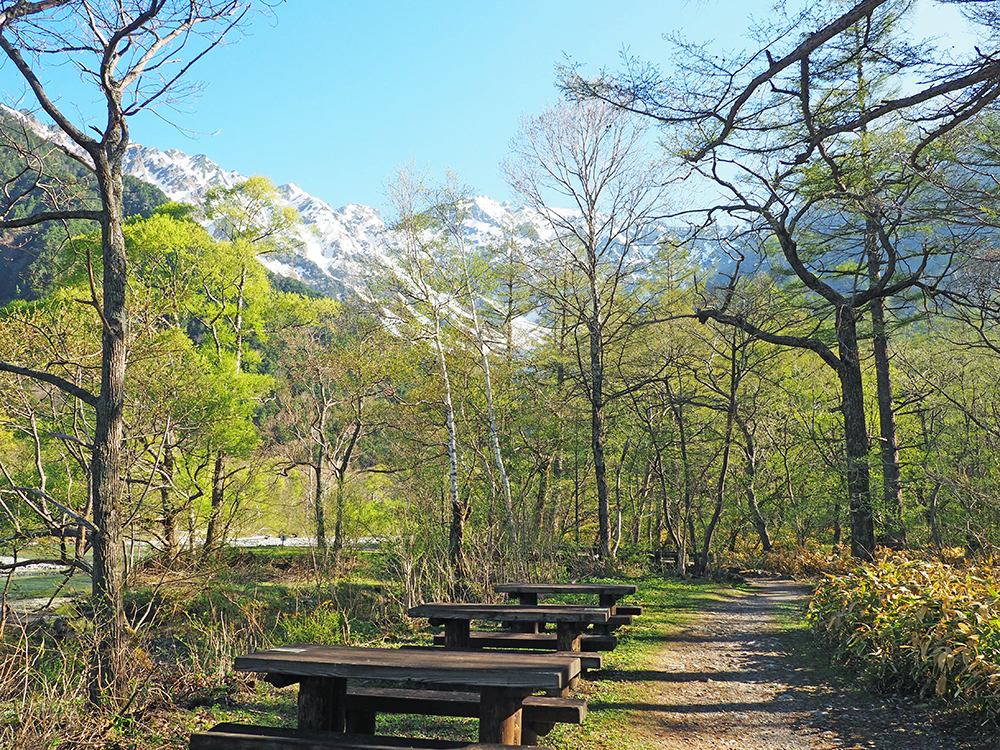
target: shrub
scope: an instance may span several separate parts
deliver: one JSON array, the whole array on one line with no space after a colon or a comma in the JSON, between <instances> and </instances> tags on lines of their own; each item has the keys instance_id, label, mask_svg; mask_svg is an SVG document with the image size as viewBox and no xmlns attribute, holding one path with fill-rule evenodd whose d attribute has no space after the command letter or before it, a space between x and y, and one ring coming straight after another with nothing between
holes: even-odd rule
<instances>
[{"instance_id":1,"label":"shrub","mask_svg":"<svg viewBox=\"0 0 1000 750\"><path fill-rule=\"evenodd\" d=\"M953 701L965 708L982 713L993 722L1000 721L1000 581L990 565L960 567L937 560L921 560L898 553L890 553L845 575L829 576L818 585L810 605L809 620L816 635L833 647L840 658L858 668L875 688L918 691L923 695L934 694Z\"/></svg>"}]
</instances>

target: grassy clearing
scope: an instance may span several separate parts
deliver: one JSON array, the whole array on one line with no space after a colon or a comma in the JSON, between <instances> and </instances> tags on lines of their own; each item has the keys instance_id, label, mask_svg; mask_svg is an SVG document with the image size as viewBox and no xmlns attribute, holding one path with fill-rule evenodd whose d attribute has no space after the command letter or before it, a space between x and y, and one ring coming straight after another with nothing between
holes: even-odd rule
<instances>
[{"instance_id":1,"label":"grassy clearing","mask_svg":"<svg viewBox=\"0 0 1000 750\"><path fill-rule=\"evenodd\" d=\"M0 671L0 746L25 750L46 749L182 750L190 733L224 721L294 726L297 687L277 689L250 676L231 672L233 657L259 648L294 642L348 643L370 645L429 642L432 633L423 623L406 618L400 589L387 573L389 566L376 555L363 556L334 576L309 550L273 547L227 552L212 565L158 569L152 562L144 567L128 598L128 609L135 631L136 669L130 703L121 711L96 712L85 700L87 654L93 635L88 629L85 606L62 615L69 632L58 630L49 622L6 632ZM628 736L625 711L612 708L633 700L649 654L668 632L690 619L722 587L649 576L617 579L636 583L641 590L627 601L644 605L644 615L618 633L622 645L605 659L606 668L580 690L592 707L583 727L558 727L544 742L557 748L624 747ZM476 720L380 716L378 731L392 734L475 740Z\"/></svg>"}]
</instances>

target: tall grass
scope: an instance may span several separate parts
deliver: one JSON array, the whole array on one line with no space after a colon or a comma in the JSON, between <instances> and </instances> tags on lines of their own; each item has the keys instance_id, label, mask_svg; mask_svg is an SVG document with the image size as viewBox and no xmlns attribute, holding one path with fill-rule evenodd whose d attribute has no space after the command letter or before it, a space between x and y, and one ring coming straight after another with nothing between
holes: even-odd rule
<instances>
[{"instance_id":1,"label":"tall grass","mask_svg":"<svg viewBox=\"0 0 1000 750\"><path fill-rule=\"evenodd\" d=\"M990 562L978 565L950 564L938 559L921 559L893 552L846 575L828 576L817 588L808 613L813 630L832 647L841 659L856 666L875 689L908 691L940 696L993 722L1000 722L1000 577Z\"/></svg>"}]
</instances>

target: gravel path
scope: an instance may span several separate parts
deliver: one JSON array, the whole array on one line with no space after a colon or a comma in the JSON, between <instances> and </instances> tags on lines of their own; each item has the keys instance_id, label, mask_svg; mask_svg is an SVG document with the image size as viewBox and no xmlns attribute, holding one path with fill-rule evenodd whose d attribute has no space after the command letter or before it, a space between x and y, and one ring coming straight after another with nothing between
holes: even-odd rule
<instances>
[{"instance_id":1,"label":"gravel path","mask_svg":"<svg viewBox=\"0 0 1000 750\"><path fill-rule=\"evenodd\" d=\"M802 632L781 632L779 614L800 612L808 598L808 586L778 579L754 579L750 590L733 595L704 612L690 627L678 633L654 659L647 672L622 676L645 683L630 716L639 741L636 747L693 750L729 748L744 750L854 750L873 748L893 750L999 750L1000 740L995 734L986 735L960 720L914 698L869 696L842 683L832 669L824 668Z\"/></svg>"}]
</instances>

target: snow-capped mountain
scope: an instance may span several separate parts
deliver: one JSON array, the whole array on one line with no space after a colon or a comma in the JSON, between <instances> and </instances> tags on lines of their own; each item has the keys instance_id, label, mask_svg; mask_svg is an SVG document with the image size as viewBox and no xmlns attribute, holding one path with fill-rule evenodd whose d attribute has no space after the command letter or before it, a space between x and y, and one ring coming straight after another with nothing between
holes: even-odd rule
<instances>
[{"instance_id":1,"label":"snow-capped mountain","mask_svg":"<svg viewBox=\"0 0 1000 750\"><path fill-rule=\"evenodd\" d=\"M161 151L155 148L149 148L133 143L128 148L123 165L126 173L159 187L173 201L200 205L208 189L216 186L231 187L246 178L236 172L224 170L204 155L189 156L176 149Z\"/></svg>"},{"instance_id":2,"label":"snow-capped mountain","mask_svg":"<svg viewBox=\"0 0 1000 750\"><path fill-rule=\"evenodd\" d=\"M386 251L385 224L378 209L352 203L337 209L307 193L293 182L277 188L284 202L298 211L304 223L300 235L303 245L295 255L261 258L261 262L276 273L293 277L327 293L357 287L374 260L384 257ZM242 175L222 168L203 155L190 156L176 150L162 151L133 143L129 148L125 163L126 172L158 187L172 200L200 204L209 188L218 185L229 187L246 178ZM473 198L465 228L466 240L473 244L483 244L500 239L503 225L530 223L541 236L548 231L537 216L484 196Z\"/></svg>"},{"instance_id":3,"label":"snow-capped mountain","mask_svg":"<svg viewBox=\"0 0 1000 750\"><path fill-rule=\"evenodd\" d=\"M349 289L359 289L373 265L386 257L388 246L385 224L377 208L354 204L336 208L304 191L297 185L291 183L278 187L282 200L302 216L301 247L294 253L261 258L261 262L273 272L298 279L324 293L339 295ZM163 151L133 143L128 148L124 163L126 173L158 187L172 200L200 205L209 189L216 186L231 187L247 178L238 172L226 170L204 155L189 155L175 149ZM469 246L483 246L495 243L502 239L505 227L530 227L537 239L544 242L553 239L552 229L537 213L483 196L472 198L463 228ZM28 112L14 110L0 105L3 114L14 117L41 137L58 144L65 150L82 155L80 149L56 129L44 125Z\"/></svg>"}]
</instances>

